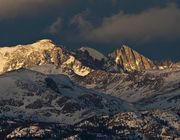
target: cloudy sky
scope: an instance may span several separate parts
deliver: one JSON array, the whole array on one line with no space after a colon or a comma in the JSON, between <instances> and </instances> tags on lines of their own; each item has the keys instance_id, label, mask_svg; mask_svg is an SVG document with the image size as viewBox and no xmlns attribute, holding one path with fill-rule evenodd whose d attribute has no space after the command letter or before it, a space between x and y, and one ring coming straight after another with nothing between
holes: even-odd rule
<instances>
[{"instance_id":1,"label":"cloudy sky","mask_svg":"<svg viewBox=\"0 0 180 140\"><path fill-rule=\"evenodd\" d=\"M108 53L119 47L123 44L125 44L151 58L161 60L166 58L167 59L180 60L180 0L138 0L134 1L130 0L0 0L0 46L9 46L19 44L24 44L31 43L44 38L48 38L51 39L57 43L64 45L70 48L77 48L84 46L95 48L105 53Z\"/></svg>"}]
</instances>

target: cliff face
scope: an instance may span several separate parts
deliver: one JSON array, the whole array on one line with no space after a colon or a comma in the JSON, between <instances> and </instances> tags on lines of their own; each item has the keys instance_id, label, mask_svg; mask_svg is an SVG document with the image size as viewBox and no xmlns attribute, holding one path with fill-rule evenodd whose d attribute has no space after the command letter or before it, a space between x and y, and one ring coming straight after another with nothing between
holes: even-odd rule
<instances>
[{"instance_id":1,"label":"cliff face","mask_svg":"<svg viewBox=\"0 0 180 140\"><path fill-rule=\"evenodd\" d=\"M156 67L154 63L149 59L140 54L139 53L124 45L119 49L118 49L114 52L111 54L110 53L110 57L112 57L116 63L117 65L121 66L124 70L131 71L138 70L136 71L141 71L155 69Z\"/></svg>"}]
</instances>

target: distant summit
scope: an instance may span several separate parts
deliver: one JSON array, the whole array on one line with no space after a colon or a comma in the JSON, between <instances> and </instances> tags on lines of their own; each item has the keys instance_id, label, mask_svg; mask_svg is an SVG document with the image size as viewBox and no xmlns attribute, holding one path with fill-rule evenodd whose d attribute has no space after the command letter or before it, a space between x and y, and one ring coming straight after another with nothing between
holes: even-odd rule
<instances>
[{"instance_id":1,"label":"distant summit","mask_svg":"<svg viewBox=\"0 0 180 140\"><path fill-rule=\"evenodd\" d=\"M134 50L125 45L123 45L123 46L115 51L111 54L108 56L112 57L116 64L122 67L124 70L131 71L138 70L136 71L151 70L156 68L156 67L154 63L149 59L140 54Z\"/></svg>"},{"instance_id":2,"label":"distant summit","mask_svg":"<svg viewBox=\"0 0 180 140\"><path fill-rule=\"evenodd\" d=\"M104 54L101 53L95 49L87 47L81 47L79 50L83 52L87 51L91 57L95 60L95 59L101 61L102 59L106 60L107 59Z\"/></svg>"}]
</instances>

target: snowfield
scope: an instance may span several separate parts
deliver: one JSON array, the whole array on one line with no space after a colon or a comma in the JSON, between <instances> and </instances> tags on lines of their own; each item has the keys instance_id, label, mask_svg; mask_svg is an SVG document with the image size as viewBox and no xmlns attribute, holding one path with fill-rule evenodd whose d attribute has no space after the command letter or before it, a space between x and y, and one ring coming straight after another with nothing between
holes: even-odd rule
<instances>
[{"instance_id":1,"label":"snowfield","mask_svg":"<svg viewBox=\"0 0 180 140\"><path fill-rule=\"evenodd\" d=\"M116 98L81 87L73 83L67 76L63 75L46 75L30 70L24 69L20 69L20 70L9 72L0 76L0 108L1 106L0 118L5 117L16 118L24 120L28 120L40 122L55 122L69 124L73 124L85 119L86 119L95 115L100 115L104 114L109 115L121 112L133 110L132 106L124 101Z\"/></svg>"},{"instance_id":2,"label":"snowfield","mask_svg":"<svg viewBox=\"0 0 180 140\"><path fill-rule=\"evenodd\" d=\"M128 74L109 74L105 72L94 72L85 77L80 77L74 76L73 79L77 82L86 87L90 89L94 89L97 91L102 92L115 97L120 98L128 102L132 103L138 108L142 110L151 109L162 109L169 110L174 109L179 110L180 108L180 70L164 70L158 71L160 70L156 71L147 71L142 73L136 72Z\"/></svg>"}]
</instances>

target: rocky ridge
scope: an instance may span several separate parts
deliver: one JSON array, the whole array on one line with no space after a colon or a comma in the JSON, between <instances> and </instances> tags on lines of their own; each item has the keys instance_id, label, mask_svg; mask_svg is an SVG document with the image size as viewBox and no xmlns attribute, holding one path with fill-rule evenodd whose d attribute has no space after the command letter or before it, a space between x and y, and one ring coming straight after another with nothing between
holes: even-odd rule
<instances>
[{"instance_id":1,"label":"rocky ridge","mask_svg":"<svg viewBox=\"0 0 180 140\"><path fill-rule=\"evenodd\" d=\"M69 50L57 45L52 41L47 39L43 39L35 43L26 45L19 45L12 47L4 47L0 48L0 58L1 62L0 69L0 73L4 73L10 71L22 68L26 68L46 64L53 64L59 67L70 69L77 74L81 76L84 76L90 73L91 71L100 69L104 71L111 72L122 72L122 70L129 71L133 71L135 70L140 71L152 69L155 69L156 67L152 61L146 58L135 51L126 46L124 46L113 53L106 57L101 53L93 49L83 47L77 50Z\"/></svg>"}]
</instances>

